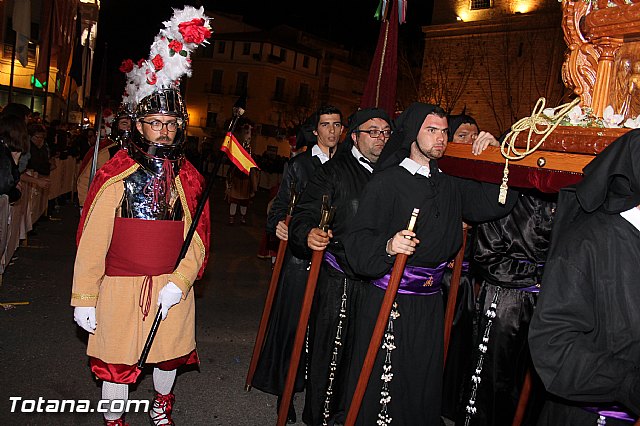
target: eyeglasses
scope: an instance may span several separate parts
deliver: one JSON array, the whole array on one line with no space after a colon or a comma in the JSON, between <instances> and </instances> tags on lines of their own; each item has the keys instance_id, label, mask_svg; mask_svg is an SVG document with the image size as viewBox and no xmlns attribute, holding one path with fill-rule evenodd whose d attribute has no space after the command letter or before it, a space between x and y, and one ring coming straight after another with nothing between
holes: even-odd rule
<instances>
[{"instance_id":1,"label":"eyeglasses","mask_svg":"<svg viewBox=\"0 0 640 426\"><path fill-rule=\"evenodd\" d=\"M138 120L142 123L149 124L153 131L161 131L166 125L167 130L171 132L172 132L176 131L179 125L178 121L163 122L156 120L150 122L142 120Z\"/></svg>"},{"instance_id":2,"label":"eyeglasses","mask_svg":"<svg viewBox=\"0 0 640 426\"><path fill-rule=\"evenodd\" d=\"M370 137L374 138L378 138L381 134L382 135L386 138L390 137L391 133L392 135L392 130L384 130L372 129L370 130L356 130L357 133L368 133Z\"/></svg>"},{"instance_id":3,"label":"eyeglasses","mask_svg":"<svg viewBox=\"0 0 640 426\"><path fill-rule=\"evenodd\" d=\"M443 136L448 136L448 128L442 128L444 129L429 126L425 128L427 132L432 135L436 135L439 134Z\"/></svg>"}]
</instances>

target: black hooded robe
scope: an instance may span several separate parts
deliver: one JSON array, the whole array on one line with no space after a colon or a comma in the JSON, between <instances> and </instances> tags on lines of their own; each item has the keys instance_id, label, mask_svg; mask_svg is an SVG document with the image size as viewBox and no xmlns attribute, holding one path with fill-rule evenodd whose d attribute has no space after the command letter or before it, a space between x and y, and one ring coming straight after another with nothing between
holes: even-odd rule
<instances>
[{"instance_id":1,"label":"black hooded robe","mask_svg":"<svg viewBox=\"0 0 640 426\"><path fill-rule=\"evenodd\" d=\"M290 363L291 355L308 275L309 257L301 258L294 256L288 246L286 251L268 324L264 343L251 385L264 392L280 396L283 391ZM310 146L306 151L292 158L289 162L267 220L267 231L274 234L278 222L285 219L291 194L291 182L295 183L295 190L299 196L317 167L321 166L321 161L312 155ZM294 392L301 392L304 388L304 370L307 362L303 357L300 363L294 387Z\"/></svg>"},{"instance_id":2,"label":"black hooded robe","mask_svg":"<svg viewBox=\"0 0 640 426\"><path fill-rule=\"evenodd\" d=\"M480 285L480 289L476 304L475 322L477 326L474 335L471 366L465 373L465 391L456 423L465 424L465 417L469 417L469 425L493 425L512 424L526 372L531 366L527 341L528 329L537 299L537 291L531 291L532 287L537 289L541 282L542 273L547 256L555 207L556 194L543 194L533 190L522 190L517 203L507 217L476 225L476 247L473 267ZM523 425L535 424L544 391L538 377L533 370L531 389ZM476 412L472 415L466 410L473 387ZM494 318L488 318L486 314L494 300L496 304ZM483 343L488 349L481 354L479 347ZM481 380L476 386L472 376L479 376ZM489 340L483 342L486 332ZM479 360L482 355L481 366Z\"/></svg>"},{"instance_id":3,"label":"black hooded robe","mask_svg":"<svg viewBox=\"0 0 640 426\"><path fill-rule=\"evenodd\" d=\"M361 165L348 149L340 149L333 159L317 169L307 186L294 210L289 229L289 242L295 254L302 257L311 255L311 251L307 246L307 236L311 229L317 227L320 221L323 195L329 195L329 205L336 207L336 212L330 227L334 235L326 251L335 256L345 274L323 262L319 273L314 300L309 320L309 349L310 355L303 418L306 424L319 425L323 423L323 411L329 379L330 367L340 314L343 293L346 293L348 306L362 283L361 279L349 269L345 256L342 241L347 225L358 208L358 201L362 190L371 177L371 173ZM338 376L345 357L349 357L348 333L350 317L348 311L342 325L344 343L337 356L336 369ZM344 412L340 379L333 384L333 394L329 411L331 418Z\"/></svg>"},{"instance_id":4,"label":"black hooded robe","mask_svg":"<svg viewBox=\"0 0 640 426\"><path fill-rule=\"evenodd\" d=\"M640 252L640 224L634 225L619 214L640 205L640 130L632 130L612 143L585 167L583 180L575 186L560 191L557 212L552 235L552 242L537 305L529 329L529 344L533 363L551 397L545 404L537 425L563 425L572 426L596 424L599 417L592 408L625 410L630 418L629 422L605 417L606 425L628 425L640 415Z\"/></svg>"}]
</instances>

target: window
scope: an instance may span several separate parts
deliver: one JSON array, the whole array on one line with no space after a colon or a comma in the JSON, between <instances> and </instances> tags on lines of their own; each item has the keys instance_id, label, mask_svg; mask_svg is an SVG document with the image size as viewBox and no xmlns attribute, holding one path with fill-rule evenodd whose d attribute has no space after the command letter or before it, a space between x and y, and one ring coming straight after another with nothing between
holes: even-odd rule
<instances>
[{"instance_id":1,"label":"window","mask_svg":"<svg viewBox=\"0 0 640 426\"><path fill-rule=\"evenodd\" d=\"M213 58L214 52L214 42L212 42L209 44L204 45L201 49L198 49L199 52L199 56L203 58Z\"/></svg>"},{"instance_id":2,"label":"window","mask_svg":"<svg viewBox=\"0 0 640 426\"><path fill-rule=\"evenodd\" d=\"M277 101L284 101L285 82L284 78L277 77L279 78L276 78L274 96L274 100Z\"/></svg>"},{"instance_id":3,"label":"window","mask_svg":"<svg viewBox=\"0 0 640 426\"><path fill-rule=\"evenodd\" d=\"M287 51L286 49L281 49L280 53L280 57L282 61L286 61Z\"/></svg>"},{"instance_id":4,"label":"window","mask_svg":"<svg viewBox=\"0 0 640 426\"><path fill-rule=\"evenodd\" d=\"M222 83L223 71L221 70L214 70L212 71L211 80L211 92L221 94L222 92Z\"/></svg>"},{"instance_id":5,"label":"window","mask_svg":"<svg viewBox=\"0 0 640 426\"><path fill-rule=\"evenodd\" d=\"M310 87L309 85L305 83L301 83L299 88L299 92L298 97L299 97L298 102L301 106L310 106L311 100L311 94Z\"/></svg>"},{"instance_id":6,"label":"window","mask_svg":"<svg viewBox=\"0 0 640 426\"><path fill-rule=\"evenodd\" d=\"M218 46L218 53L223 54L225 51L226 44L225 41L219 41L217 42Z\"/></svg>"},{"instance_id":7,"label":"window","mask_svg":"<svg viewBox=\"0 0 640 426\"><path fill-rule=\"evenodd\" d=\"M237 74L235 94L239 96L243 95L247 92L248 84L248 73L246 72L238 72Z\"/></svg>"},{"instance_id":8,"label":"window","mask_svg":"<svg viewBox=\"0 0 640 426\"><path fill-rule=\"evenodd\" d=\"M309 57L305 55L303 58L303 68L309 68L309 64L310 62Z\"/></svg>"},{"instance_id":9,"label":"window","mask_svg":"<svg viewBox=\"0 0 640 426\"><path fill-rule=\"evenodd\" d=\"M470 9L473 10L488 9L492 7L491 2L491 0L471 0L471 2Z\"/></svg>"},{"instance_id":10,"label":"window","mask_svg":"<svg viewBox=\"0 0 640 426\"><path fill-rule=\"evenodd\" d=\"M213 112L207 112L206 125L207 128L215 128L216 126L217 113Z\"/></svg>"},{"instance_id":11,"label":"window","mask_svg":"<svg viewBox=\"0 0 640 426\"><path fill-rule=\"evenodd\" d=\"M249 55L251 50L251 43L247 42L245 42L244 44L243 42L243 47L242 54L245 55Z\"/></svg>"}]
</instances>

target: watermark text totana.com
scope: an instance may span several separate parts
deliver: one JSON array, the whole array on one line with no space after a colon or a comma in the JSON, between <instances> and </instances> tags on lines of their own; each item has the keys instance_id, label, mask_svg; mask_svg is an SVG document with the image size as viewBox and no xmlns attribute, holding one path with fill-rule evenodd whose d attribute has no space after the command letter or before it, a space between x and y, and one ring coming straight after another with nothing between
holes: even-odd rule
<instances>
[{"instance_id":1,"label":"watermark text totana.com","mask_svg":"<svg viewBox=\"0 0 640 426\"><path fill-rule=\"evenodd\" d=\"M103 413L112 411L115 412L149 412L150 404L150 400L137 400L133 399L129 400L100 400L94 405L90 400L56 399L46 399L42 397L38 397L38 399L27 399L17 396L11 396L9 399L11 403L10 412L15 413L88 413L96 412Z\"/></svg>"}]
</instances>

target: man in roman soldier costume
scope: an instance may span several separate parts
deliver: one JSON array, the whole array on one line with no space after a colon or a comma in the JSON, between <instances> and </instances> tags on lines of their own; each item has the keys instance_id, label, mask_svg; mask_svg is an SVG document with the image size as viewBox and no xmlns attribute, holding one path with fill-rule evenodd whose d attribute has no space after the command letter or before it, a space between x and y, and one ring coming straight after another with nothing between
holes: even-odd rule
<instances>
[{"instance_id":1,"label":"man in roman soldier costume","mask_svg":"<svg viewBox=\"0 0 640 426\"><path fill-rule=\"evenodd\" d=\"M207 262L210 232L209 205L205 204L192 239L185 241L204 188L204 179L183 156L187 111L178 87L179 80L185 73L190 75L189 54L212 34L204 9L186 6L181 11L177 9L153 43L149 60L129 64L124 102L131 102L134 107L135 130L127 150L121 150L98 171L90 186L77 233L78 248L76 257L71 305L75 307L74 318L78 325L90 333L87 350L92 371L102 383L102 400L124 400L128 399L128 385L136 382L140 372L137 364L157 310L161 310L161 321L147 359L154 366L153 381L156 394L149 414L154 425L174 424L171 415L174 398L172 391L178 366L198 363L195 341L195 303L192 288L195 280L201 277ZM104 412L105 425L124 425L124 412ZM188 244L188 250L181 252L182 244Z\"/></svg>"},{"instance_id":2,"label":"man in roman soldier costume","mask_svg":"<svg viewBox=\"0 0 640 426\"><path fill-rule=\"evenodd\" d=\"M115 125L109 136L102 137L102 131L98 149L98 153L94 172L100 168L121 149L127 149L131 138L131 134L133 119L133 115L130 104L124 102L119 108L114 119ZM93 162L95 146L85 154L78 171L76 182L79 205L82 210L85 201L90 182L91 172L94 166Z\"/></svg>"},{"instance_id":3,"label":"man in roman soldier costume","mask_svg":"<svg viewBox=\"0 0 640 426\"><path fill-rule=\"evenodd\" d=\"M117 143L110 150L111 158L120 149L128 149L132 133L134 116L130 103L122 103L116 113L114 129L112 131L110 137Z\"/></svg>"}]
</instances>

